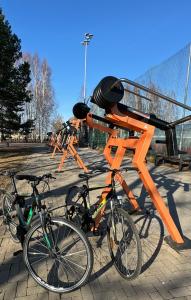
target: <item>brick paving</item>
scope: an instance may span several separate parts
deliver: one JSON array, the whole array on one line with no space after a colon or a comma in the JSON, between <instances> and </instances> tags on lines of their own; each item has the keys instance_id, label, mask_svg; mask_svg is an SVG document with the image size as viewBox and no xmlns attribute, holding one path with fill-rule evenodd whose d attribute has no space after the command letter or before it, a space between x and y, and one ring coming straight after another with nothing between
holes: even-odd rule
<instances>
[{"instance_id":1,"label":"brick paving","mask_svg":"<svg viewBox=\"0 0 191 300\"><path fill-rule=\"evenodd\" d=\"M0 217L0 300L9 300L13 299L20 300L32 300L36 299L43 300L49 299L50 300L64 299L71 300L135 300L157 300L166 299L187 300L191 299L191 248L178 253L170 247L163 239L163 235L167 234L166 229L162 225L159 217L155 211L150 219L140 215L134 216L134 220L139 229L144 222L148 223L147 234L143 234L142 238L143 256L143 265L141 275L135 280L128 282L119 276L115 269L111 264L106 239L103 240L101 246L97 248L97 242L99 237L90 238L93 248L94 254L94 268L89 283L78 290L68 294L64 294L60 295L48 292L37 284L28 274L23 262L21 254L15 257L13 255L14 252L20 249L20 245L15 243L10 239L9 234ZM149 166L153 177L172 214L174 214L177 224L181 225L183 234L189 239L191 239L191 193L190 189L191 183L191 171L186 171L179 173L175 167L163 166L156 168L152 165ZM69 159L64 166L62 173L56 174L57 180L51 182L51 192L46 200L47 206L51 206L63 204L68 188L73 185L80 184L82 181L77 177L80 172L74 161ZM54 160L50 160L50 154L47 149L38 147L38 152L27 156L23 162L23 172L38 175L48 172L53 172L56 170L60 157L59 153ZM135 172L131 171L124 176L128 177L128 182L136 195L140 198L140 203L146 206L150 204L150 200L147 194L144 190ZM80 152L87 165L93 165L97 163L105 164L103 156L94 150L85 149ZM96 175L92 182L97 184L103 183L104 175ZM24 192L30 188L25 184L18 181L19 191ZM92 192L92 199L96 199L96 194Z\"/></svg>"}]
</instances>

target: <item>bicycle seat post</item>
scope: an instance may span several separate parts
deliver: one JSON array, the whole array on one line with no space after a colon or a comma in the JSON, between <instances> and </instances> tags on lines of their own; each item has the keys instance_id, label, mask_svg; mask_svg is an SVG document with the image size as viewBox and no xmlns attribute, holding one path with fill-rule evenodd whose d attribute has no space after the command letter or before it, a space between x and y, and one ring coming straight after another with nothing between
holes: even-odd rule
<instances>
[{"instance_id":1,"label":"bicycle seat post","mask_svg":"<svg viewBox=\"0 0 191 300\"><path fill-rule=\"evenodd\" d=\"M37 201L37 205L38 203L38 199L39 193L37 187L38 183L35 181L33 181L32 180L31 185L33 192L32 193Z\"/></svg>"}]
</instances>

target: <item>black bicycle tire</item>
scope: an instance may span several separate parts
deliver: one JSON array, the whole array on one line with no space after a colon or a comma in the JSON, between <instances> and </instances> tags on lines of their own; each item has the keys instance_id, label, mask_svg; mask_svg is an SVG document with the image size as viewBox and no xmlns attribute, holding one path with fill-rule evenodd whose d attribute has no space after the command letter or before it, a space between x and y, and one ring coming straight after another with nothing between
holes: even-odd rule
<instances>
[{"instance_id":1,"label":"black bicycle tire","mask_svg":"<svg viewBox=\"0 0 191 300\"><path fill-rule=\"evenodd\" d=\"M6 218L5 205L6 197L7 197L12 200L12 202L14 201L14 197L9 193L5 191L3 191L3 203L2 207L3 215L4 220ZM16 236L12 231L10 225L10 223L9 223L5 225L7 225L7 226L12 239L13 239L14 242L19 243L21 242L19 240L16 233Z\"/></svg>"},{"instance_id":2,"label":"black bicycle tire","mask_svg":"<svg viewBox=\"0 0 191 300\"><path fill-rule=\"evenodd\" d=\"M139 236L138 231L134 223L132 218L128 213L128 212L121 208L114 208L114 212L116 213L116 212L120 215L124 217L130 226L134 234L136 240L137 250L137 265L135 271L129 276L128 276L121 272L118 267L115 260L115 257L112 250L111 245L110 238L110 234L111 226L110 228L111 218L111 213L108 220L107 234L107 238L108 246L111 258L115 267L117 271L120 275L121 276L127 280L132 280L138 277L141 271L142 265L142 250L141 241Z\"/></svg>"},{"instance_id":3,"label":"black bicycle tire","mask_svg":"<svg viewBox=\"0 0 191 300\"><path fill-rule=\"evenodd\" d=\"M28 245L30 238L35 230L36 230L40 227L42 227L41 222L37 222L27 233L25 239L23 247L23 255L25 264L29 272L29 273L37 283L46 289L52 292L60 293L64 293L71 292L77 289L83 285L87 282L91 274L93 266L93 253L91 245L89 241L84 232L80 229L73 223L63 218L56 217L53 218L51 218L51 222L60 222L64 223L68 226L69 226L78 233L78 234L83 241L87 251L88 262L88 266L86 271L84 275L80 281L72 287L62 289L56 287L50 286L37 276L33 272L27 257L28 249Z\"/></svg>"}]
</instances>

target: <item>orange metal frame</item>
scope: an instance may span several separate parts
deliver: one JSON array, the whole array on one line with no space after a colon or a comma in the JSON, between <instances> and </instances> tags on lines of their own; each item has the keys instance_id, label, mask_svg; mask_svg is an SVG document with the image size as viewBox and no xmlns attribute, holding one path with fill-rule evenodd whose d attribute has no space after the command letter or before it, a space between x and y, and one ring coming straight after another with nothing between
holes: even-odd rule
<instances>
[{"instance_id":1,"label":"orange metal frame","mask_svg":"<svg viewBox=\"0 0 191 300\"><path fill-rule=\"evenodd\" d=\"M111 122L115 125L135 131L139 133L139 137L137 139L127 138L118 138L116 130L112 129L94 122L90 113L88 114L86 119L88 126L109 133L109 137L106 145L104 151L104 155L109 164L112 169L120 169L120 167L127 149L134 149L134 154L132 162L133 166L137 168L138 174L145 187L151 198L163 221L171 237L176 243L180 244L185 243L171 216L168 209L165 204L156 187L151 176L150 175L145 162L146 156L151 143L155 128L154 126L148 124L130 117L127 112L123 114L118 109L116 104L111 110L111 113L106 115L105 119ZM119 172L116 176L116 178L119 182L126 193L132 205L135 209L139 209L139 206L132 192L125 181L123 177ZM97 228L105 208L103 208L100 214L96 218L95 223ZM116 154L112 158L111 151L113 146L117 146ZM111 182L111 173L107 177L106 182L107 184ZM109 189L105 189L102 194L102 199L109 191Z\"/></svg>"},{"instance_id":2,"label":"orange metal frame","mask_svg":"<svg viewBox=\"0 0 191 300\"><path fill-rule=\"evenodd\" d=\"M66 143L65 148L62 149L63 155L62 155L60 163L58 167L58 171L60 172L63 166L66 159L71 155L75 160L79 167L83 169L85 171L83 172L88 172L88 170L84 163L80 157L74 146L74 144L77 144L78 142L76 135L70 135L67 140ZM81 120L74 120L73 119L72 124L77 130L79 128Z\"/></svg>"},{"instance_id":3,"label":"orange metal frame","mask_svg":"<svg viewBox=\"0 0 191 300\"><path fill-rule=\"evenodd\" d=\"M54 158L57 151L58 149L58 152L62 152L62 147L61 149L62 145L61 144L62 132L60 131L57 136L56 138L56 142L54 144L54 148L52 153L51 158Z\"/></svg>"},{"instance_id":4,"label":"orange metal frame","mask_svg":"<svg viewBox=\"0 0 191 300\"><path fill-rule=\"evenodd\" d=\"M55 137L53 132L50 137L48 145L51 147L54 147L55 145Z\"/></svg>"}]
</instances>

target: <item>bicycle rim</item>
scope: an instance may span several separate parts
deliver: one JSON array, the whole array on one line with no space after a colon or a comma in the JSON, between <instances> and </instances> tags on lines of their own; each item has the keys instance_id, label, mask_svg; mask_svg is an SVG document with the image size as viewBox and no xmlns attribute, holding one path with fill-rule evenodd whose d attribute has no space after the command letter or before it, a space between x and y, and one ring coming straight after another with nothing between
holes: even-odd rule
<instances>
[{"instance_id":1,"label":"bicycle rim","mask_svg":"<svg viewBox=\"0 0 191 300\"><path fill-rule=\"evenodd\" d=\"M109 219L108 225L107 236L109 251L115 267L119 274L124 278L128 280L134 279L140 274L142 263L142 251L140 239L135 225L132 219L127 212L120 208L115 208Z\"/></svg>"},{"instance_id":2,"label":"bicycle rim","mask_svg":"<svg viewBox=\"0 0 191 300\"><path fill-rule=\"evenodd\" d=\"M18 243L20 242L17 236L17 227L19 223L19 221L17 217L16 212L15 206L12 206L14 199L11 194L7 193L5 193L3 197L3 215L4 221L8 228L10 234L14 242Z\"/></svg>"},{"instance_id":3,"label":"bicycle rim","mask_svg":"<svg viewBox=\"0 0 191 300\"><path fill-rule=\"evenodd\" d=\"M72 223L61 218L51 218L51 228L54 238L54 244L52 240L52 234L48 231L46 238L43 234L42 227L40 222L33 226L26 236L23 249L24 260L29 272L38 283L45 288L51 291L61 293L70 292L78 288L87 281L92 270L93 262L93 256L91 246L84 233L80 230Z\"/></svg>"}]
</instances>

